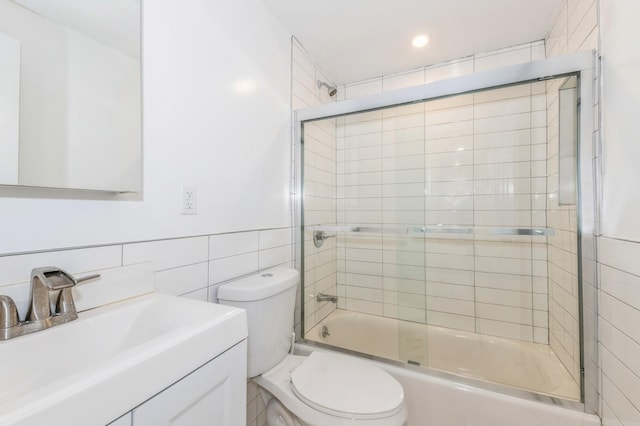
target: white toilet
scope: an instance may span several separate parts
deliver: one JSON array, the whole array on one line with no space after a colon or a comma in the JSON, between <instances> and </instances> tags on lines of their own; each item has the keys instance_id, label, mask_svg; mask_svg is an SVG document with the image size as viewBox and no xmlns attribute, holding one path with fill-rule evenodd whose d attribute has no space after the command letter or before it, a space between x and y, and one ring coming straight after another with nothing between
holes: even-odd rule
<instances>
[{"instance_id":1,"label":"white toilet","mask_svg":"<svg viewBox=\"0 0 640 426\"><path fill-rule=\"evenodd\" d=\"M276 268L220 286L218 290L219 303L246 309L249 333L248 342L248 376L273 397L267 404L267 422L269 426L309 425L326 426L340 425L385 426L401 426L406 422L407 414L403 388L394 378L368 361L328 352L313 352L307 357L289 354L293 324L296 290L300 275L295 269Z\"/></svg>"}]
</instances>

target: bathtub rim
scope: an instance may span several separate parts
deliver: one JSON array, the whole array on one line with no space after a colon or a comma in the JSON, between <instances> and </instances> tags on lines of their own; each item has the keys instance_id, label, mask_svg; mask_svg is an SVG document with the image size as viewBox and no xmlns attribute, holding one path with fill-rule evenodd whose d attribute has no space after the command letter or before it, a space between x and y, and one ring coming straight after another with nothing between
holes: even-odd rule
<instances>
[{"instance_id":1,"label":"bathtub rim","mask_svg":"<svg viewBox=\"0 0 640 426\"><path fill-rule=\"evenodd\" d=\"M546 404L588 414L583 402L547 395L484 380L450 373L427 366L418 366L396 360L389 359L338 347L314 341L308 340L298 336L294 346L294 354L307 355L315 350L320 350L336 352L370 360L382 365L398 368L404 371L450 382L456 385L472 388L517 398L527 401Z\"/></svg>"}]
</instances>

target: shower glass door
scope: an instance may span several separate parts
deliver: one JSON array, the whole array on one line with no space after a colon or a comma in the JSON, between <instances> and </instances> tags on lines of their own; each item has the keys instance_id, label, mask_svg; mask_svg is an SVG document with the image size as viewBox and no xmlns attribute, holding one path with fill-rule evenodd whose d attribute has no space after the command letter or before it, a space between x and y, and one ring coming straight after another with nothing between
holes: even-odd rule
<instances>
[{"instance_id":1,"label":"shower glass door","mask_svg":"<svg viewBox=\"0 0 640 426\"><path fill-rule=\"evenodd\" d=\"M303 272L302 332L305 340L383 359L403 362L418 367L575 401L581 400L581 345L578 211L576 207L577 99L561 112L560 101L563 90L577 87L575 76L523 83L303 122L301 143L302 237L301 261Z\"/></svg>"}]
</instances>

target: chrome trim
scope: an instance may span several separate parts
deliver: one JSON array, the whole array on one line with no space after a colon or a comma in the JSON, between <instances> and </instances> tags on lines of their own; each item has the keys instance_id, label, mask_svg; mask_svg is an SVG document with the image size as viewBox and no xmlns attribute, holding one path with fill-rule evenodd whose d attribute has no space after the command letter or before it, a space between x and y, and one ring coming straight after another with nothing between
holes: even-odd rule
<instances>
[{"instance_id":1,"label":"chrome trim","mask_svg":"<svg viewBox=\"0 0 640 426\"><path fill-rule=\"evenodd\" d=\"M580 266L584 266L585 261L595 259L595 239L599 231L600 175L601 170L600 155L600 140L597 134L591 137L596 129L593 111L598 70L595 66L596 55L594 51L584 51L578 53L492 70L382 93L313 107L294 111L296 138L294 143L298 152L296 169L299 173L296 224L297 241L301 241L304 224L302 218L302 158L301 147L303 122L313 120L372 110L494 88L574 74L579 75L582 80L580 87L580 135L578 171L579 193L578 226L580 252L579 256ZM599 397L597 383L585 388L585 378L594 377L596 382L598 375L598 356L596 351L594 363L583 359L584 376L581 385L585 404L571 401L553 404L597 414ZM583 337L581 343L581 358L590 346L597 345L597 327L593 336L584 336L585 322L596 323L597 301L597 278L594 278L593 288L594 298L581 297L580 314L583 319L581 326ZM531 392L507 388L503 393L539 401L547 398ZM295 265L304 277L303 244L300 242ZM583 286L581 270L579 287ZM479 383L479 387L485 388L486 383ZM299 323L304 323L304 313Z\"/></svg>"},{"instance_id":2,"label":"chrome trim","mask_svg":"<svg viewBox=\"0 0 640 426\"><path fill-rule=\"evenodd\" d=\"M446 380L454 383L473 387L534 402L538 402L573 410L575 411L584 412L584 404L581 402L562 398L530 391L481 379L463 376L440 370L427 366L421 366L358 352L300 338L295 347L295 353L305 355L313 351L315 348L332 351L367 359L433 377Z\"/></svg>"},{"instance_id":3,"label":"chrome trim","mask_svg":"<svg viewBox=\"0 0 640 426\"><path fill-rule=\"evenodd\" d=\"M295 119L300 122L338 116L353 113L418 102L438 98L532 81L537 81L576 73L586 69L593 69L593 51L584 51L578 53L520 64L466 75L419 85L352 99L313 106L295 111Z\"/></svg>"},{"instance_id":4,"label":"chrome trim","mask_svg":"<svg viewBox=\"0 0 640 426\"><path fill-rule=\"evenodd\" d=\"M556 233L553 229L545 228L517 228L495 227L443 226L407 227L390 228L386 227L377 227L353 225L349 226L329 226L315 225L306 228L314 233L314 245L316 242L316 234L319 241L336 236L334 235L326 236L323 232L342 232L365 233L413 234L461 234L484 235L506 235L539 236L552 236Z\"/></svg>"}]
</instances>

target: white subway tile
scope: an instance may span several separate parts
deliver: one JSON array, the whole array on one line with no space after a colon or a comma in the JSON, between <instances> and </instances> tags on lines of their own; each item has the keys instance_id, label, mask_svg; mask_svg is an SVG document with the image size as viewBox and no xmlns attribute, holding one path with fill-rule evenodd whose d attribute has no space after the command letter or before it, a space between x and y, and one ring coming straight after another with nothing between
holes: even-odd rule
<instances>
[{"instance_id":1,"label":"white subway tile","mask_svg":"<svg viewBox=\"0 0 640 426\"><path fill-rule=\"evenodd\" d=\"M473 195L473 181L465 180L456 180L447 182L445 181L434 181L428 180L425 190L425 195L434 196L454 196Z\"/></svg>"},{"instance_id":2,"label":"white subway tile","mask_svg":"<svg viewBox=\"0 0 640 426\"><path fill-rule=\"evenodd\" d=\"M472 211L425 211L425 225L429 226L438 225L451 225L468 226L473 225L474 220Z\"/></svg>"},{"instance_id":3,"label":"white subway tile","mask_svg":"<svg viewBox=\"0 0 640 426\"><path fill-rule=\"evenodd\" d=\"M617 357L623 364L637 375L640 376L640 343L633 340L603 318L599 318L598 327L598 337L601 344Z\"/></svg>"},{"instance_id":4,"label":"white subway tile","mask_svg":"<svg viewBox=\"0 0 640 426\"><path fill-rule=\"evenodd\" d=\"M365 287L361 287L347 286L345 296L350 299L357 299L365 301L378 302L383 302L383 294L382 290L374 289Z\"/></svg>"},{"instance_id":5,"label":"white subway tile","mask_svg":"<svg viewBox=\"0 0 640 426\"><path fill-rule=\"evenodd\" d=\"M259 247L259 233L254 231L255 232L244 232L225 234L211 235L209 238L209 260L257 251Z\"/></svg>"},{"instance_id":6,"label":"white subway tile","mask_svg":"<svg viewBox=\"0 0 640 426\"><path fill-rule=\"evenodd\" d=\"M383 158L382 161L382 167L384 171L399 170L404 170L419 169L424 168L424 160L423 156L405 156L401 157Z\"/></svg>"},{"instance_id":7,"label":"white subway tile","mask_svg":"<svg viewBox=\"0 0 640 426\"><path fill-rule=\"evenodd\" d=\"M479 134L486 133L493 133L526 129L532 128L532 113L521 113L519 114L513 114L496 117L474 119L473 124L474 132Z\"/></svg>"},{"instance_id":8,"label":"white subway tile","mask_svg":"<svg viewBox=\"0 0 640 426\"><path fill-rule=\"evenodd\" d=\"M259 256L258 252L248 253L209 261L209 284L215 284L255 272L259 271Z\"/></svg>"},{"instance_id":9,"label":"white subway tile","mask_svg":"<svg viewBox=\"0 0 640 426\"><path fill-rule=\"evenodd\" d=\"M505 147L497 148L479 149L474 152L473 160L474 164L486 164L503 163L526 162L531 161L531 150L530 146L517 146L515 147Z\"/></svg>"},{"instance_id":10,"label":"white subway tile","mask_svg":"<svg viewBox=\"0 0 640 426\"><path fill-rule=\"evenodd\" d=\"M404 129L424 128L425 122L424 112L416 112L418 113L409 114L395 115L387 117L383 119L383 131L396 131Z\"/></svg>"},{"instance_id":11,"label":"white subway tile","mask_svg":"<svg viewBox=\"0 0 640 426\"><path fill-rule=\"evenodd\" d=\"M497 53L492 52L487 55L475 55L475 66L474 68L475 72L479 72L502 67L529 62L531 59L531 50L529 46L524 47L519 46L516 48L512 48L504 49Z\"/></svg>"},{"instance_id":12,"label":"white subway tile","mask_svg":"<svg viewBox=\"0 0 640 426\"><path fill-rule=\"evenodd\" d=\"M425 127L425 137L427 140L461 136L474 134L474 120L469 120L465 121L460 121L449 123L430 125Z\"/></svg>"},{"instance_id":13,"label":"white subway tile","mask_svg":"<svg viewBox=\"0 0 640 426\"><path fill-rule=\"evenodd\" d=\"M501 117L519 113L531 112L532 101L530 96L522 97L499 100L493 102L479 103L474 106L473 113L474 118Z\"/></svg>"},{"instance_id":14,"label":"white subway tile","mask_svg":"<svg viewBox=\"0 0 640 426\"><path fill-rule=\"evenodd\" d=\"M181 295L181 297L187 298L188 299L197 300L205 302L209 301L208 300L208 290L205 286L205 288L200 289L187 293Z\"/></svg>"},{"instance_id":15,"label":"white subway tile","mask_svg":"<svg viewBox=\"0 0 640 426\"><path fill-rule=\"evenodd\" d=\"M410 307L402 306L398 306L398 319L406 321L421 323L426 323L426 311L422 309L418 309Z\"/></svg>"},{"instance_id":16,"label":"white subway tile","mask_svg":"<svg viewBox=\"0 0 640 426\"><path fill-rule=\"evenodd\" d=\"M533 327L525 325L482 319L476 319L476 328L478 333L497 336L510 338L527 341L533 341Z\"/></svg>"},{"instance_id":17,"label":"white subway tile","mask_svg":"<svg viewBox=\"0 0 640 426\"><path fill-rule=\"evenodd\" d=\"M264 230L259 232L259 238L260 242L259 246L260 250L288 245L290 245L292 241L292 232L291 228L279 228L281 229Z\"/></svg>"},{"instance_id":18,"label":"white subway tile","mask_svg":"<svg viewBox=\"0 0 640 426\"><path fill-rule=\"evenodd\" d=\"M611 380L624 396L636 407L640 406L640 395L637 391L640 387L640 378L634 374L623 364L607 349L601 350L601 367L604 375Z\"/></svg>"},{"instance_id":19,"label":"white subway tile","mask_svg":"<svg viewBox=\"0 0 640 426\"><path fill-rule=\"evenodd\" d=\"M140 243L126 244L123 247L123 265L127 265L149 261L153 262L153 267L155 271L159 271L192 264L204 262L208 261L208 237L196 237L192 238L182 238Z\"/></svg>"},{"instance_id":20,"label":"white subway tile","mask_svg":"<svg viewBox=\"0 0 640 426\"><path fill-rule=\"evenodd\" d=\"M397 74L383 77L383 91L395 90L396 89L424 84L425 82L425 71L422 67L421 69L416 70L400 74Z\"/></svg>"},{"instance_id":21,"label":"white subway tile","mask_svg":"<svg viewBox=\"0 0 640 426\"><path fill-rule=\"evenodd\" d=\"M31 269L51 265L59 267L73 274L121 266L122 260L122 245L117 245L99 247L67 250L61 250L29 254L0 257L0 285L5 285L26 282L30 280Z\"/></svg>"},{"instance_id":22,"label":"white subway tile","mask_svg":"<svg viewBox=\"0 0 640 426\"><path fill-rule=\"evenodd\" d=\"M427 281L426 290L427 295L437 297L470 301L474 301L474 290L472 286L449 284L433 282Z\"/></svg>"},{"instance_id":23,"label":"white subway tile","mask_svg":"<svg viewBox=\"0 0 640 426\"><path fill-rule=\"evenodd\" d=\"M427 311L427 320L428 324L437 326L444 327L466 331L475 332L475 317L452 314L443 312Z\"/></svg>"},{"instance_id":24,"label":"white subway tile","mask_svg":"<svg viewBox=\"0 0 640 426\"><path fill-rule=\"evenodd\" d=\"M522 129L518 130L506 131L478 134L474 135L474 146L476 149L497 148L515 146L529 146L532 142L532 133L530 129Z\"/></svg>"},{"instance_id":25,"label":"white subway tile","mask_svg":"<svg viewBox=\"0 0 640 426\"><path fill-rule=\"evenodd\" d=\"M385 291L389 291L409 293L424 295L425 293L425 283L424 279L418 280L405 279L396 277L386 276L383 279L383 287Z\"/></svg>"},{"instance_id":26,"label":"white subway tile","mask_svg":"<svg viewBox=\"0 0 640 426\"><path fill-rule=\"evenodd\" d=\"M461 59L429 67L426 68L425 78L427 82L442 80L464 75L470 74L474 72L473 58L471 57Z\"/></svg>"},{"instance_id":27,"label":"white subway tile","mask_svg":"<svg viewBox=\"0 0 640 426\"><path fill-rule=\"evenodd\" d=\"M405 128L387 131L383 132L380 136L383 144L390 144L407 142L420 141L425 140L425 130L423 126L419 126L421 127Z\"/></svg>"},{"instance_id":28,"label":"white subway tile","mask_svg":"<svg viewBox=\"0 0 640 426\"><path fill-rule=\"evenodd\" d=\"M474 177L479 180L486 179L524 178L527 178L531 176L531 165L525 161L520 163L506 163L484 164L479 164L474 167Z\"/></svg>"},{"instance_id":29,"label":"white subway tile","mask_svg":"<svg viewBox=\"0 0 640 426\"><path fill-rule=\"evenodd\" d=\"M423 125L430 126L441 124L472 120L474 117L474 107L470 105L463 106L445 109L427 111L424 116Z\"/></svg>"},{"instance_id":30,"label":"white subway tile","mask_svg":"<svg viewBox=\"0 0 640 426\"><path fill-rule=\"evenodd\" d=\"M370 80L366 82L349 85L346 86L346 99L351 99L357 97L381 93L383 90L383 78L375 78L377 79Z\"/></svg>"},{"instance_id":31,"label":"white subway tile","mask_svg":"<svg viewBox=\"0 0 640 426\"><path fill-rule=\"evenodd\" d=\"M525 325L532 325L533 319L533 312L529 309L520 308L483 303L475 303L475 315L479 318Z\"/></svg>"},{"instance_id":32,"label":"white subway tile","mask_svg":"<svg viewBox=\"0 0 640 426\"><path fill-rule=\"evenodd\" d=\"M290 244L285 246L277 247L261 250L259 253L259 268L260 270L276 266L290 263L292 255Z\"/></svg>"},{"instance_id":33,"label":"white subway tile","mask_svg":"<svg viewBox=\"0 0 640 426\"><path fill-rule=\"evenodd\" d=\"M532 309L532 293L515 291L510 291L478 287L476 290L476 300L477 302L508 306L519 308Z\"/></svg>"},{"instance_id":34,"label":"white subway tile","mask_svg":"<svg viewBox=\"0 0 640 426\"><path fill-rule=\"evenodd\" d=\"M598 250L598 255L600 263L632 274L640 276L640 262L636 262L640 255L640 243L619 240L611 238L601 237L597 238Z\"/></svg>"},{"instance_id":35,"label":"white subway tile","mask_svg":"<svg viewBox=\"0 0 640 426\"><path fill-rule=\"evenodd\" d=\"M533 325L538 328L544 328L548 329L549 325L549 316L548 311L542 311L534 310L533 313Z\"/></svg>"},{"instance_id":36,"label":"white subway tile","mask_svg":"<svg viewBox=\"0 0 640 426\"><path fill-rule=\"evenodd\" d=\"M533 327L533 342L541 344L548 345L549 341L549 331L547 327Z\"/></svg>"},{"instance_id":37,"label":"white subway tile","mask_svg":"<svg viewBox=\"0 0 640 426\"><path fill-rule=\"evenodd\" d=\"M532 288L532 277L527 275L515 275L493 272L475 272L475 285L478 287L494 288L495 289L516 291L525 292L530 292Z\"/></svg>"},{"instance_id":38,"label":"white subway tile","mask_svg":"<svg viewBox=\"0 0 640 426\"><path fill-rule=\"evenodd\" d=\"M414 142L390 144L385 145L380 158L384 158L404 156L420 156L424 154L424 143L421 141Z\"/></svg>"},{"instance_id":39,"label":"white subway tile","mask_svg":"<svg viewBox=\"0 0 640 426\"><path fill-rule=\"evenodd\" d=\"M426 298L427 310L432 311L442 312L459 315L472 316L474 315L474 304L472 301L468 301L456 299L449 299L441 297L427 296Z\"/></svg>"},{"instance_id":40,"label":"white subway tile","mask_svg":"<svg viewBox=\"0 0 640 426\"><path fill-rule=\"evenodd\" d=\"M156 292L164 293L174 295L181 295L195 291L207 287L208 281L208 263L205 262L197 264L156 272L155 277L155 288Z\"/></svg>"},{"instance_id":41,"label":"white subway tile","mask_svg":"<svg viewBox=\"0 0 640 426\"><path fill-rule=\"evenodd\" d=\"M355 299L346 298L346 310L351 311L364 313L374 315L383 316L383 304L378 302L373 302Z\"/></svg>"}]
</instances>

